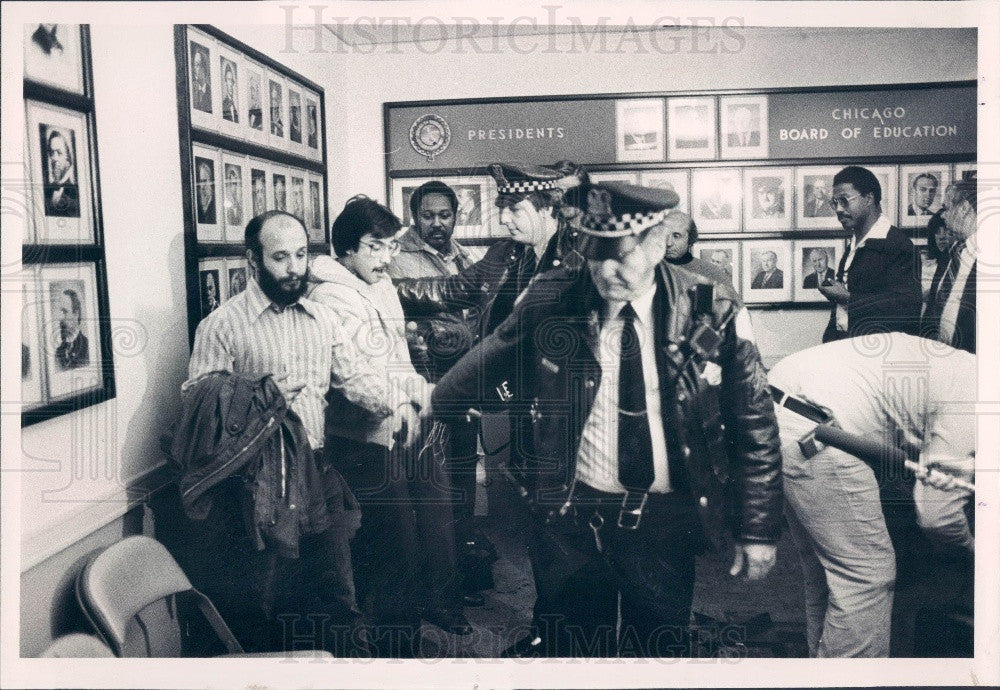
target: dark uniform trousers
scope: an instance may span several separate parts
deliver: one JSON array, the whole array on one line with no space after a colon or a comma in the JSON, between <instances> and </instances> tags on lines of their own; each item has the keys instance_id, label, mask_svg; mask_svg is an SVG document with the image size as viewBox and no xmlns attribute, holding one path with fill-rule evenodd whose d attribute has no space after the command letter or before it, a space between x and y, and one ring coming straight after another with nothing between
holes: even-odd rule
<instances>
[{"instance_id":1,"label":"dark uniform trousers","mask_svg":"<svg viewBox=\"0 0 1000 690\"><path fill-rule=\"evenodd\" d=\"M688 627L693 597L696 557L704 548L705 542L693 497L688 492L650 493L637 530L618 527L623 495L604 493L578 481L570 510L546 524L536 523L529 548L536 581L535 621L545 657L603 657L607 656L676 658L690 655ZM620 593L620 627L618 619Z\"/></svg>"}]
</instances>

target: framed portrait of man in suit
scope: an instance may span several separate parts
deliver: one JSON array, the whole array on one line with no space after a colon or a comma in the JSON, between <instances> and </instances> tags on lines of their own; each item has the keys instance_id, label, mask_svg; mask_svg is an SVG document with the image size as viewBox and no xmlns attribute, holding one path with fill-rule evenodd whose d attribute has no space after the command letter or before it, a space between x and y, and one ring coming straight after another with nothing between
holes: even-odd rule
<instances>
[{"instance_id":1,"label":"framed portrait of man in suit","mask_svg":"<svg viewBox=\"0 0 1000 690\"><path fill-rule=\"evenodd\" d=\"M188 51L190 114L192 126L216 132L220 129L222 102L221 84L217 79L220 67L218 45L213 38L193 28L188 28Z\"/></svg>"},{"instance_id":2,"label":"framed portrait of man in suit","mask_svg":"<svg viewBox=\"0 0 1000 690\"><path fill-rule=\"evenodd\" d=\"M25 78L79 94L83 94L82 27L77 24L57 24L25 23L24 28L24 68Z\"/></svg>"},{"instance_id":3,"label":"framed portrait of man in suit","mask_svg":"<svg viewBox=\"0 0 1000 690\"><path fill-rule=\"evenodd\" d=\"M742 294L744 302L753 303L790 301L792 293L792 243L787 241L767 240L745 242L742 248Z\"/></svg>"},{"instance_id":4,"label":"framed portrait of man in suit","mask_svg":"<svg viewBox=\"0 0 1000 690\"><path fill-rule=\"evenodd\" d=\"M245 138L256 143L266 144L268 140L265 130L265 114L264 107L265 97L264 90L264 71L262 66L245 58L242 62L244 81L243 92L244 104L241 116L241 123Z\"/></svg>"},{"instance_id":5,"label":"framed portrait of man in suit","mask_svg":"<svg viewBox=\"0 0 1000 690\"><path fill-rule=\"evenodd\" d=\"M227 274L227 290L223 298L223 301L232 297L245 290L247 285L249 267L246 258L234 257L229 257L225 259L225 266Z\"/></svg>"},{"instance_id":6,"label":"framed portrait of man in suit","mask_svg":"<svg viewBox=\"0 0 1000 690\"><path fill-rule=\"evenodd\" d=\"M412 227L413 221L409 206L409 200L415 190L423 184L433 179L445 183L455 192L458 204L453 238L457 241L480 241L492 238L495 231L497 237L509 237L508 233L498 223L498 212L492 202L496 196L496 189L491 176L466 176L465 177L417 178L395 179L393 183L392 205L394 211L402 221L404 227Z\"/></svg>"},{"instance_id":7,"label":"framed portrait of man in suit","mask_svg":"<svg viewBox=\"0 0 1000 690\"><path fill-rule=\"evenodd\" d=\"M28 101L26 107L31 186L34 192L34 214L35 242L39 244L56 243L94 243L93 212L91 201L91 157L88 142L87 118L81 113L34 101Z\"/></svg>"},{"instance_id":8,"label":"framed portrait of man in suit","mask_svg":"<svg viewBox=\"0 0 1000 690\"><path fill-rule=\"evenodd\" d=\"M942 206L946 188L950 181L950 170L948 164L918 164L900 166L899 182L900 184L899 195L900 202L899 227L924 228L930 219Z\"/></svg>"},{"instance_id":9,"label":"framed portrait of man in suit","mask_svg":"<svg viewBox=\"0 0 1000 690\"><path fill-rule=\"evenodd\" d=\"M45 376L47 383L49 401L80 394L101 386L101 350L98 330L99 316L96 284L96 271L93 263L44 264L39 271L43 312L43 334L45 342Z\"/></svg>"},{"instance_id":10,"label":"framed portrait of man in suit","mask_svg":"<svg viewBox=\"0 0 1000 690\"><path fill-rule=\"evenodd\" d=\"M288 131L288 150L299 155L307 155L303 134L303 119L304 115L302 93L297 85L289 80L287 89L288 111L287 123Z\"/></svg>"},{"instance_id":11,"label":"framed portrait of man in suit","mask_svg":"<svg viewBox=\"0 0 1000 690\"><path fill-rule=\"evenodd\" d=\"M842 229L831 203L833 187L833 178L843 167L835 166L806 166L796 168L796 179L795 186L797 199L796 210L796 228L801 229Z\"/></svg>"},{"instance_id":12,"label":"framed portrait of man in suit","mask_svg":"<svg viewBox=\"0 0 1000 690\"><path fill-rule=\"evenodd\" d=\"M707 96L703 97L689 97L667 98L668 115L667 120L668 152L668 160L708 160L715 159L717 155L716 134L716 97Z\"/></svg>"},{"instance_id":13,"label":"framed portrait of man in suit","mask_svg":"<svg viewBox=\"0 0 1000 690\"><path fill-rule=\"evenodd\" d=\"M281 150L288 150L286 98L286 84L285 79L276 73L269 71L266 74L267 111L268 113L267 124L269 135L268 141L271 147Z\"/></svg>"},{"instance_id":14,"label":"framed portrait of man in suit","mask_svg":"<svg viewBox=\"0 0 1000 690\"><path fill-rule=\"evenodd\" d=\"M768 154L768 98L765 94L757 96L721 96L719 100L721 129L720 145L722 158L745 159L766 158Z\"/></svg>"},{"instance_id":15,"label":"framed portrait of man in suit","mask_svg":"<svg viewBox=\"0 0 1000 690\"><path fill-rule=\"evenodd\" d=\"M744 229L751 231L775 231L792 229L792 186L793 174L791 168L768 168L745 168L743 200L744 206Z\"/></svg>"},{"instance_id":16,"label":"framed portrait of man in suit","mask_svg":"<svg viewBox=\"0 0 1000 690\"><path fill-rule=\"evenodd\" d=\"M223 238L223 217L224 207L220 200L222 168L219 151L198 145L193 145L192 174L194 195L193 206L196 224L197 240L209 242L221 242Z\"/></svg>"},{"instance_id":17,"label":"framed portrait of man in suit","mask_svg":"<svg viewBox=\"0 0 1000 690\"><path fill-rule=\"evenodd\" d=\"M731 279L733 287L739 292L741 285L741 267L740 241L703 239L698 238L692 249L693 256L701 260L714 264L723 270Z\"/></svg>"},{"instance_id":18,"label":"framed portrait of man in suit","mask_svg":"<svg viewBox=\"0 0 1000 690\"><path fill-rule=\"evenodd\" d=\"M201 318L204 318L221 305L228 295L226 259L219 258L215 259L203 259L199 261L199 289L201 308Z\"/></svg>"},{"instance_id":19,"label":"framed portrait of man in suit","mask_svg":"<svg viewBox=\"0 0 1000 690\"><path fill-rule=\"evenodd\" d=\"M319 144L322 134L320 126L320 113L319 98L317 94L308 90L304 90L304 97L303 137L306 149L306 155L315 160L322 160L321 148Z\"/></svg>"},{"instance_id":20,"label":"framed portrait of man in suit","mask_svg":"<svg viewBox=\"0 0 1000 690\"><path fill-rule=\"evenodd\" d=\"M324 213L325 209L322 178L314 174L310 174L307 179L308 184L307 205L307 233L310 242L320 243L325 241Z\"/></svg>"},{"instance_id":21,"label":"framed portrait of man in suit","mask_svg":"<svg viewBox=\"0 0 1000 690\"><path fill-rule=\"evenodd\" d=\"M620 162L663 161L665 157L665 130L664 101L661 97L650 99L629 99L616 101L616 160Z\"/></svg>"},{"instance_id":22,"label":"framed portrait of man in suit","mask_svg":"<svg viewBox=\"0 0 1000 690\"><path fill-rule=\"evenodd\" d=\"M219 44L217 61L218 71L217 82L219 91L220 105L218 119L219 131L234 137L244 138L246 130L243 121L244 117L241 92L245 87L246 78L242 71L242 61L239 54Z\"/></svg>"},{"instance_id":23,"label":"framed portrait of man in suit","mask_svg":"<svg viewBox=\"0 0 1000 690\"><path fill-rule=\"evenodd\" d=\"M249 160L245 157L232 155L227 152L222 152L222 217L225 227L225 242L243 244L246 225L252 217L252 195Z\"/></svg>"},{"instance_id":24,"label":"framed portrait of man in suit","mask_svg":"<svg viewBox=\"0 0 1000 690\"><path fill-rule=\"evenodd\" d=\"M740 169L734 168L706 169L692 170L691 195L691 212L700 232L738 232L741 226L741 198L742 186Z\"/></svg>"},{"instance_id":25,"label":"framed portrait of man in suit","mask_svg":"<svg viewBox=\"0 0 1000 690\"><path fill-rule=\"evenodd\" d=\"M827 300L817 288L822 285L830 285L835 281L837 268L844 252L844 240L838 239L796 240L793 245L794 255L792 264L794 269L793 281L793 301L798 302L821 302L826 304Z\"/></svg>"}]
</instances>

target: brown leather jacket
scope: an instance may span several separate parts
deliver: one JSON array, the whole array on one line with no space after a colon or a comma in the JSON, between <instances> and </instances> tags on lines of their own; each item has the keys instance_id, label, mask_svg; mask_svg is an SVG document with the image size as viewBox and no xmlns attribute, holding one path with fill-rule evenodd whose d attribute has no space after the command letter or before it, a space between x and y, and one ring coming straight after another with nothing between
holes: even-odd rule
<instances>
[{"instance_id":1,"label":"brown leather jacket","mask_svg":"<svg viewBox=\"0 0 1000 690\"><path fill-rule=\"evenodd\" d=\"M689 344L697 319L693 313L692 291L700 279L695 275L662 262L657 270L657 307L656 350L669 459L683 459L689 488L697 500L706 535L717 543L726 525L739 540L772 543L779 537L782 499L780 443L766 376L741 303L730 289L718 289L710 318L723 337L716 353L704 361ZM464 414L469 408L508 409L514 415L531 415L534 428L534 455L530 460L534 482L528 500L551 521L573 498L579 441L599 386L602 371L596 357L601 301L587 271L554 270L534 281L510 317L443 376L432 396L435 413L445 418ZM701 376L707 364L722 377Z\"/></svg>"}]
</instances>

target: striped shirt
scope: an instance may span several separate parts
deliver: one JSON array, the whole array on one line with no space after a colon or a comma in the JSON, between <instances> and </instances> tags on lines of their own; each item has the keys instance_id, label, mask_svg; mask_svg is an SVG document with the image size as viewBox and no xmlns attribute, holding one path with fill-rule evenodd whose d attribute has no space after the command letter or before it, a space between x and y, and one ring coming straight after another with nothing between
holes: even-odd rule
<instances>
[{"instance_id":1,"label":"striped shirt","mask_svg":"<svg viewBox=\"0 0 1000 690\"><path fill-rule=\"evenodd\" d=\"M325 397L331 385L331 373L344 382L363 381L365 377L345 369L364 365L364 361L354 353L355 344L341 333L336 317L328 307L303 297L296 303L282 308L268 300L255 279L250 279L244 291L226 301L199 324L189 365L189 379L181 386L184 392L200 377L211 372L223 371L262 376L288 374L288 383L305 383L289 406L301 417L313 449L323 446ZM382 401L372 398L364 388L356 386L343 391L348 398L374 414L384 416L391 412Z\"/></svg>"}]
</instances>

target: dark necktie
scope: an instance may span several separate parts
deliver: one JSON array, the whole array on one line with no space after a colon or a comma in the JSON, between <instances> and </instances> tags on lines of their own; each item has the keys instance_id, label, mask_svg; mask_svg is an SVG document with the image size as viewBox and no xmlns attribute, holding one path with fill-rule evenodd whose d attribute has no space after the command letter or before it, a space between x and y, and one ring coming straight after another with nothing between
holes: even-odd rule
<instances>
[{"instance_id":1,"label":"dark necktie","mask_svg":"<svg viewBox=\"0 0 1000 690\"><path fill-rule=\"evenodd\" d=\"M619 373L618 432L618 479L628 491L647 491L654 480L651 436L646 404L646 394L643 373L639 336L635 323L637 316L631 304L627 303L619 314L623 322Z\"/></svg>"},{"instance_id":2,"label":"dark necktie","mask_svg":"<svg viewBox=\"0 0 1000 690\"><path fill-rule=\"evenodd\" d=\"M933 304L930 308L932 312L931 320L935 329L940 329L942 314L951 292L961 264L961 255L965 246L965 242L959 242L952 248L947 268L941 279Z\"/></svg>"}]
</instances>

